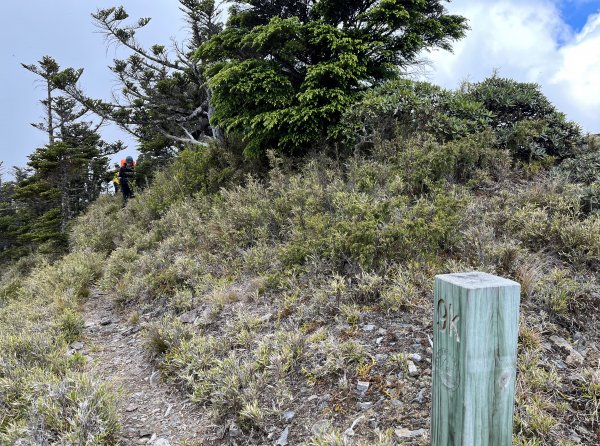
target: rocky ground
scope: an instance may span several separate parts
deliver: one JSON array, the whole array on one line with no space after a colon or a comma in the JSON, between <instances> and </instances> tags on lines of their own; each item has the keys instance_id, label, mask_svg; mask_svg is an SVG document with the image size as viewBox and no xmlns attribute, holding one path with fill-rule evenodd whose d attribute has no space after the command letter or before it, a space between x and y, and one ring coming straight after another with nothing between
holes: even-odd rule
<instances>
[{"instance_id":1,"label":"rocky ground","mask_svg":"<svg viewBox=\"0 0 600 446\"><path fill-rule=\"evenodd\" d=\"M379 430L392 432L392 444L413 445L429 445L432 359L430 313L421 308L412 313L389 315L373 312L352 329L339 329L339 339L350 338L365 346L373 361L360 370L359 376L333 386L318 382L311 386L299 382L292 386L293 397L288 409L281 413L278 421L271 420L262 433L244 434L233 419L219 425L211 424L201 407L190 402L181 391L162 380L159 372L148 358L144 344L143 326L149 315L130 318L127 311L118 311L108 295L95 293L85 306L86 329L83 341L71 346L89 356L88 368L92 375L113 384L120 391L119 412L123 428L121 440L123 445L256 445L269 444L279 446L303 444L312 438L335 429L344 444L352 445L370 438ZM594 334L598 326L597 318L591 315L588 326L579 327L543 322L530 310L525 309L520 327L539 334L539 347L544 354L534 368L555 370L556 388L551 392L569 405L561 423L551 427L558 444L600 444L598 426L578 416L584 411L581 389L584 372L598 373L600 354ZM184 323L194 325L197 319L185 314L180 317ZM527 376L520 370L520 386Z\"/></svg>"},{"instance_id":2,"label":"rocky ground","mask_svg":"<svg viewBox=\"0 0 600 446\"><path fill-rule=\"evenodd\" d=\"M84 313L86 322L84 341L72 345L73 349L78 349L88 356L88 371L92 376L113 384L119 395L119 414L123 428L121 441L123 446L138 445L169 446L196 439L199 435L200 424L197 409L175 389L161 383L160 375L145 355L143 345L143 338L139 325L133 324L118 314L111 299L106 294L96 293L87 302Z\"/></svg>"}]
</instances>

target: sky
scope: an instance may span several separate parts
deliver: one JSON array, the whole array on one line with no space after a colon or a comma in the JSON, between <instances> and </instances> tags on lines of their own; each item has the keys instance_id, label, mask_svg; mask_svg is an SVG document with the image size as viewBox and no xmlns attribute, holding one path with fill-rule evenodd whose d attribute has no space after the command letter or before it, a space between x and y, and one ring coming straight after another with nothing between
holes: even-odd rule
<instances>
[{"instance_id":1,"label":"sky","mask_svg":"<svg viewBox=\"0 0 600 446\"><path fill-rule=\"evenodd\" d=\"M585 131L600 133L600 0L455 0L446 4L449 12L467 17L471 28L466 37L454 45L454 52L434 51L424 55L430 62L425 75L428 80L447 88L456 88L464 81L478 82L497 71L499 75L520 81L538 83L552 102L571 119L579 123ZM123 4L134 20L142 16L153 18L139 39L148 46L158 42L168 44L173 37L179 40L185 36L185 27L177 0L41 0L1 1L0 6L0 159L6 167L26 165L28 155L46 142L46 136L29 124L41 121L43 110L38 101L43 97L43 89L33 74L22 68L21 63L32 64L49 54L63 67L85 68L81 83L90 96L108 99L117 85L108 67L112 60L127 55L113 46L108 48L102 36L94 26L90 14L98 9ZM135 141L117 129L108 126L101 131L107 142L122 138L129 146L127 153L134 153Z\"/></svg>"},{"instance_id":2,"label":"sky","mask_svg":"<svg viewBox=\"0 0 600 446\"><path fill-rule=\"evenodd\" d=\"M42 85L34 74L24 69L20 63L33 64L46 55L53 56L62 68L84 68L81 84L86 92L93 97L109 99L118 85L108 67L114 59L126 57L127 53L113 46L108 47L103 36L93 24L91 14L98 9L124 5L132 20L141 17L153 17L150 23L139 35L139 41L148 46L157 43L170 44L172 36L181 39L186 35L185 24L177 0L119 0L76 0L0 0L0 161L4 161L5 174L9 174L9 168L15 165L24 167L28 160L27 156L47 142L47 135L29 124L42 121L43 109L39 101L45 95ZM130 136L114 126L107 126L100 131L106 141L123 140L131 149L135 149L135 142ZM128 150L115 158L119 158L134 150Z\"/></svg>"}]
</instances>

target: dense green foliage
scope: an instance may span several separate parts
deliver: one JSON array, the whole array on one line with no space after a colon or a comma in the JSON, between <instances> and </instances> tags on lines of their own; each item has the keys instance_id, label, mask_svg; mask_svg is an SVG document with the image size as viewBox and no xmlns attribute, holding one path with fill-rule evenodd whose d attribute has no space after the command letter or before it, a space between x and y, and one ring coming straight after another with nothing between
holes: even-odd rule
<instances>
[{"instance_id":1,"label":"dense green foliage","mask_svg":"<svg viewBox=\"0 0 600 446\"><path fill-rule=\"evenodd\" d=\"M345 114L342 122L347 128L348 142L362 148L371 147L376 141L389 138L397 131L407 134L417 131L429 133L440 141L447 141L490 130L495 138L495 146L501 150L507 149L515 161L527 163L546 161L550 164L574 157L581 151L584 141L580 128L574 123L566 120L565 116L557 110L541 92L538 85L500 78L495 75L478 83L466 84L458 91L448 91L428 83L405 80L390 82L365 94L358 103Z\"/></svg>"},{"instance_id":2,"label":"dense green foliage","mask_svg":"<svg viewBox=\"0 0 600 446\"><path fill-rule=\"evenodd\" d=\"M212 99L216 110L212 122L228 131L242 135L247 144L246 155L262 156L268 148L276 148L287 154L303 154L312 146L338 140L340 136L338 125L341 115L356 99L360 92L385 80L397 77L400 69L414 62L420 50L438 47L449 49L451 42L463 36L466 27L464 18L446 14L441 1L403 2L394 0L345 2L326 0L311 2L279 1L235 1L225 30L200 47L196 57L205 62L213 62L208 71L214 94Z\"/></svg>"},{"instance_id":3,"label":"dense green foliage","mask_svg":"<svg viewBox=\"0 0 600 446\"><path fill-rule=\"evenodd\" d=\"M367 150L378 142L391 138L397 133L408 135L418 132L429 133L438 140L444 142L476 134L490 127L494 112L486 108L483 104L468 97L460 91L449 91L426 82L417 82L403 79L389 82L364 94L359 102L345 113L342 122L346 129L347 142Z\"/></svg>"},{"instance_id":4,"label":"dense green foliage","mask_svg":"<svg viewBox=\"0 0 600 446\"><path fill-rule=\"evenodd\" d=\"M466 85L464 89L467 97L482 104L494 114L490 123L497 133L499 145L510 150L517 158L528 161L550 156L559 160L572 157L575 151L582 143L581 130L575 123L567 121L565 115L559 112L542 93L539 85L519 82L509 79L493 76L481 82Z\"/></svg>"},{"instance_id":5,"label":"dense green foliage","mask_svg":"<svg viewBox=\"0 0 600 446\"><path fill-rule=\"evenodd\" d=\"M0 256L6 260L41 246L50 251L65 249L67 224L99 196L106 174L108 159L105 155L116 148L103 142L97 132L98 127L85 119L88 110L78 106L75 100L56 94L55 77L60 74L60 67L51 57L45 57L36 65L23 65L26 69L41 77L46 87L47 97L41 101L46 115L44 122L33 125L47 134L49 143L30 154L27 169L18 171L16 180L2 186L0 207L3 211L0 223L4 233Z\"/></svg>"}]
</instances>

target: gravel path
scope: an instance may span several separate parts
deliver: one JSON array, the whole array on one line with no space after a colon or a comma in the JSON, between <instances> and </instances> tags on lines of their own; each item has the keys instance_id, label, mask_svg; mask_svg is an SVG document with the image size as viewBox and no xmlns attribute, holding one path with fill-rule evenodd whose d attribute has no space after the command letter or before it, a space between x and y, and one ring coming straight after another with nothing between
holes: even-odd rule
<instances>
[{"instance_id":1,"label":"gravel path","mask_svg":"<svg viewBox=\"0 0 600 446\"><path fill-rule=\"evenodd\" d=\"M200 417L193 405L184 399L180 392L161 382L159 373L148 360L144 352L142 334L121 315L117 311L109 296L96 292L86 303L84 313L86 321L84 342L82 348L88 357L88 372L94 377L113 384L119 393L118 409L122 426L121 444L125 446L146 444L156 446L173 446L188 442L198 441L201 437Z\"/></svg>"}]
</instances>

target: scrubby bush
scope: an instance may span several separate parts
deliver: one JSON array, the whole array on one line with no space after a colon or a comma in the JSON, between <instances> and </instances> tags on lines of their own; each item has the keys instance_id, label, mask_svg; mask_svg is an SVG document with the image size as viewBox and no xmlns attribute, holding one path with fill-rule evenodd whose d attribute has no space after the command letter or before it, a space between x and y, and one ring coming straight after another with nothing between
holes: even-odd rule
<instances>
[{"instance_id":1,"label":"scrubby bush","mask_svg":"<svg viewBox=\"0 0 600 446\"><path fill-rule=\"evenodd\" d=\"M468 83L463 87L466 97L475 102L479 103L492 114L490 124L497 136L498 143L501 148L509 149L515 158L527 162L549 156L561 160L574 157L578 147L582 142L581 130L577 124L567 120L564 114L559 112L543 94L537 84L519 82L494 75L478 83Z\"/></svg>"},{"instance_id":2,"label":"scrubby bush","mask_svg":"<svg viewBox=\"0 0 600 446\"><path fill-rule=\"evenodd\" d=\"M432 135L439 141L454 140L484 130L491 120L492 114L482 104L471 99L460 91L450 91L426 82L417 82L409 80L395 80L367 92L359 103L349 109L344 118L344 123L348 128L347 133L351 141L361 147L372 147L379 142L391 139L398 134L405 136L410 136L416 133L424 132Z\"/></svg>"}]
</instances>

